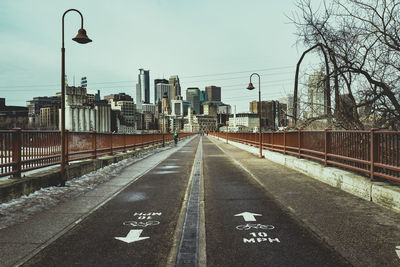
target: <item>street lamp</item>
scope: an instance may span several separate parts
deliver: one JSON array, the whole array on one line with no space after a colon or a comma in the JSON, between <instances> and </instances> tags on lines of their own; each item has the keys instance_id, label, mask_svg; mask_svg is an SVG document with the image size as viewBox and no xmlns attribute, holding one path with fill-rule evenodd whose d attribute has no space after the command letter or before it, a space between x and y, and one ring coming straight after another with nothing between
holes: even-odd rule
<instances>
[{"instance_id":1,"label":"street lamp","mask_svg":"<svg viewBox=\"0 0 400 267\"><path fill-rule=\"evenodd\" d=\"M62 46L61 50L62 54L61 65L61 129L60 133L61 139L61 156L60 158L61 186L65 186L66 179L65 174L65 152L66 148L65 141L65 58L64 35L64 18L67 13L71 11L74 11L80 14L81 20L81 27L78 31L78 33L75 38L71 39L81 44L85 44L93 41L88 37L84 28L83 27L83 17L80 11L74 9L70 9L65 11L62 17Z\"/></svg>"},{"instance_id":2,"label":"street lamp","mask_svg":"<svg viewBox=\"0 0 400 267\"><path fill-rule=\"evenodd\" d=\"M164 148L165 144L165 127L166 129L165 124L165 110L167 107L168 97L168 93L166 92L164 92L162 102L162 106L163 122L163 126L162 131L163 131L162 135L163 139L162 145Z\"/></svg>"},{"instance_id":3,"label":"street lamp","mask_svg":"<svg viewBox=\"0 0 400 267\"><path fill-rule=\"evenodd\" d=\"M262 158L262 132L261 128L262 122L261 124L262 116L261 118L262 107L261 100L260 81L260 75L256 73L254 73L250 75L250 82L247 88L249 90L251 90L255 89L251 81L252 76L254 75L258 76L259 86L259 100L258 104L259 122L259 158Z\"/></svg>"}]
</instances>

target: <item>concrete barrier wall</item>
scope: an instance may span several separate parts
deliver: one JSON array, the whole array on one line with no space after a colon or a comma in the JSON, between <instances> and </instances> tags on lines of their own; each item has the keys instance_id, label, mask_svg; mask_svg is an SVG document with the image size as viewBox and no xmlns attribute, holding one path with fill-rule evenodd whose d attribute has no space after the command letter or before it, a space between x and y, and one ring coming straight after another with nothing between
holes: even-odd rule
<instances>
[{"instance_id":1,"label":"concrete barrier wall","mask_svg":"<svg viewBox=\"0 0 400 267\"><path fill-rule=\"evenodd\" d=\"M308 176L361 198L370 201L387 208L400 212L400 184L393 184L390 182L383 182L371 181L366 177L344 170L333 167L325 167L318 163L305 159L299 159L296 157L266 150L263 150L263 154L265 158L279 164L298 171ZM243 150L250 151L252 154L259 155L259 148L228 140L229 144L233 145ZM226 139L219 137L220 140L226 141ZM218 138L213 136L211 137Z\"/></svg>"}]
</instances>

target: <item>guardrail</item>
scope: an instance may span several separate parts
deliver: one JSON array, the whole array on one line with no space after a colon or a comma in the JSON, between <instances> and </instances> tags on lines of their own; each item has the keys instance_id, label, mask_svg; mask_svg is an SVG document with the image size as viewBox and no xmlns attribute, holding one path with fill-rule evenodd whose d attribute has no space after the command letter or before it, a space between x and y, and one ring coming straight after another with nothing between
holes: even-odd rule
<instances>
[{"instance_id":1,"label":"guardrail","mask_svg":"<svg viewBox=\"0 0 400 267\"><path fill-rule=\"evenodd\" d=\"M60 131L32 131L17 129L0 131L0 177L8 176L21 177L21 173L32 170L60 164L60 154L61 148ZM86 132L68 132L67 130L66 135L66 159L67 163L73 161L87 159L91 158L94 159L101 155L112 154L116 152L124 152L138 148L162 143L163 141L167 142L173 139L172 134L121 134ZM179 133L180 139L193 134L194 133Z\"/></svg>"},{"instance_id":2,"label":"guardrail","mask_svg":"<svg viewBox=\"0 0 400 267\"><path fill-rule=\"evenodd\" d=\"M327 129L323 131L307 131L301 130L295 131L273 132L262 132L262 147L269 150L287 154L293 155L299 158L308 158L319 162L326 166L330 165L339 167L367 175L372 180L377 177L398 182L400 182L400 132L369 130L371 131L344 131ZM247 144L258 147L259 133L209 133L222 138Z\"/></svg>"}]
</instances>

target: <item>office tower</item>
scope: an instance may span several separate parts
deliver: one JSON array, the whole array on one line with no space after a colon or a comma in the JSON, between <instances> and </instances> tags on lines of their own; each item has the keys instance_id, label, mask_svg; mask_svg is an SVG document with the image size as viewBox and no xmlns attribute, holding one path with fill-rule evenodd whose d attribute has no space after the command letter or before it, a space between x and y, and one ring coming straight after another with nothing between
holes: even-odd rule
<instances>
[{"instance_id":1,"label":"office tower","mask_svg":"<svg viewBox=\"0 0 400 267\"><path fill-rule=\"evenodd\" d=\"M97 92L94 96L94 100L96 101L100 101L101 100L100 91L101 90L97 90Z\"/></svg>"},{"instance_id":2,"label":"office tower","mask_svg":"<svg viewBox=\"0 0 400 267\"><path fill-rule=\"evenodd\" d=\"M201 92L200 90L200 102L204 102L208 101L208 97L207 92L202 90Z\"/></svg>"},{"instance_id":3,"label":"office tower","mask_svg":"<svg viewBox=\"0 0 400 267\"><path fill-rule=\"evenodd\" d=\"M154 82L154 103L156 103L160 100L161 102L162 97L162 93L159 97L157 90L157 84L169 84L169 81L165 79L155 79Z\"/></svg>"},{"instance_id":4,"label":"office tower","mask_svg":"<svg viewBox=\"0 0 400 267\"><path fill-rule=\"evenodd\" d=\"M136 86L136 101L138 109L142 109L141 108L142 103L150 103L150 81L149 70L139 69L138 80L138 82ZM143 99L143 92L144 94L144 102Z\"/></svg>"},{"instance_id":5,"label":"office tower","mask_svg":"<svg viewBox=\"0 0 400 267\"><path fill-rule=\"evenodd\" d=\"M321 72L316 72L312 74L311 74L309 78L308 85L308 100L310 115L312 117L316 117L324 115L326 103L325 102L325 96L324 92L325 82L324 83L325 75Z\"/></svg>"},{"instance_id":6,"label":"office tower","mask_svg":"<svg viewBox=\"0 0 400 267\"><path fill-rule=\"evenodd\" d=\"M193 110L194 110L195 114L200 114L200 92L199 88L188 88L186 92L186 100L190 102Z\"/></svg>"},{"instance_id":7,"label":"office tower","mask_svg":"<svg viewBox=\"0 0 400 267\"><path fill-rule=\"evenodd\" d=\"M168 84L162 83L158 83L156 86L156 96L157 102L160 101L162 101L162 97L163 99L165 93L169 101L170 99L171 101L171 94L172 88L171 84L167 83Z\"/></svg>"},{"instance_id":8,"label":"office tower","mask_svg":"<svg viewBox=\"0 0 400 267\"><path fill-rule=\"evenodd\" d=\"M169 84L171 84L172 88L171 87L171 92L170 99L177 99L177 96L181 96L181 89L179 79L180 78L176 75L174 75L169 78Z\"/></svg>"},{"instance_id":9,"label":"office tower","mask_svg":"<svg viewBox=\"0 0 400 267\"><path fill-rule=\"evenodd\" d=\"M208 101L221 101L221 87L213 86L206 86L206 90L208 98Z\"/></svg>"}]
</instances>

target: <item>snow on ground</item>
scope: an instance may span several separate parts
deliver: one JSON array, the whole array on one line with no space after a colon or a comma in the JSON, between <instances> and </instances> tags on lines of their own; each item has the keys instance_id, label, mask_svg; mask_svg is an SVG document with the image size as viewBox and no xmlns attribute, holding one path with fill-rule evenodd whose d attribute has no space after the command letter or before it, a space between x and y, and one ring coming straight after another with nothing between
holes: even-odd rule
<instances>
[{"instance_id":1,"label":"snow on ground","mask_svg":"<svg viewBox=\"0 0 400 267\"><path fill-rule=\"evenodd\" d=\"M98 185L110 180L115 177L126 167L138 161L170 148L170 146L165 146L167 147L144 152L136 157L127 159L121 161L107 166L103 168L66 182L66 187L54 187L43 188L31 194L0 204L0 229L25 221L37 212L48 209L60 203L76 197L95 188Z\"/></svg>"}]
</instances>

